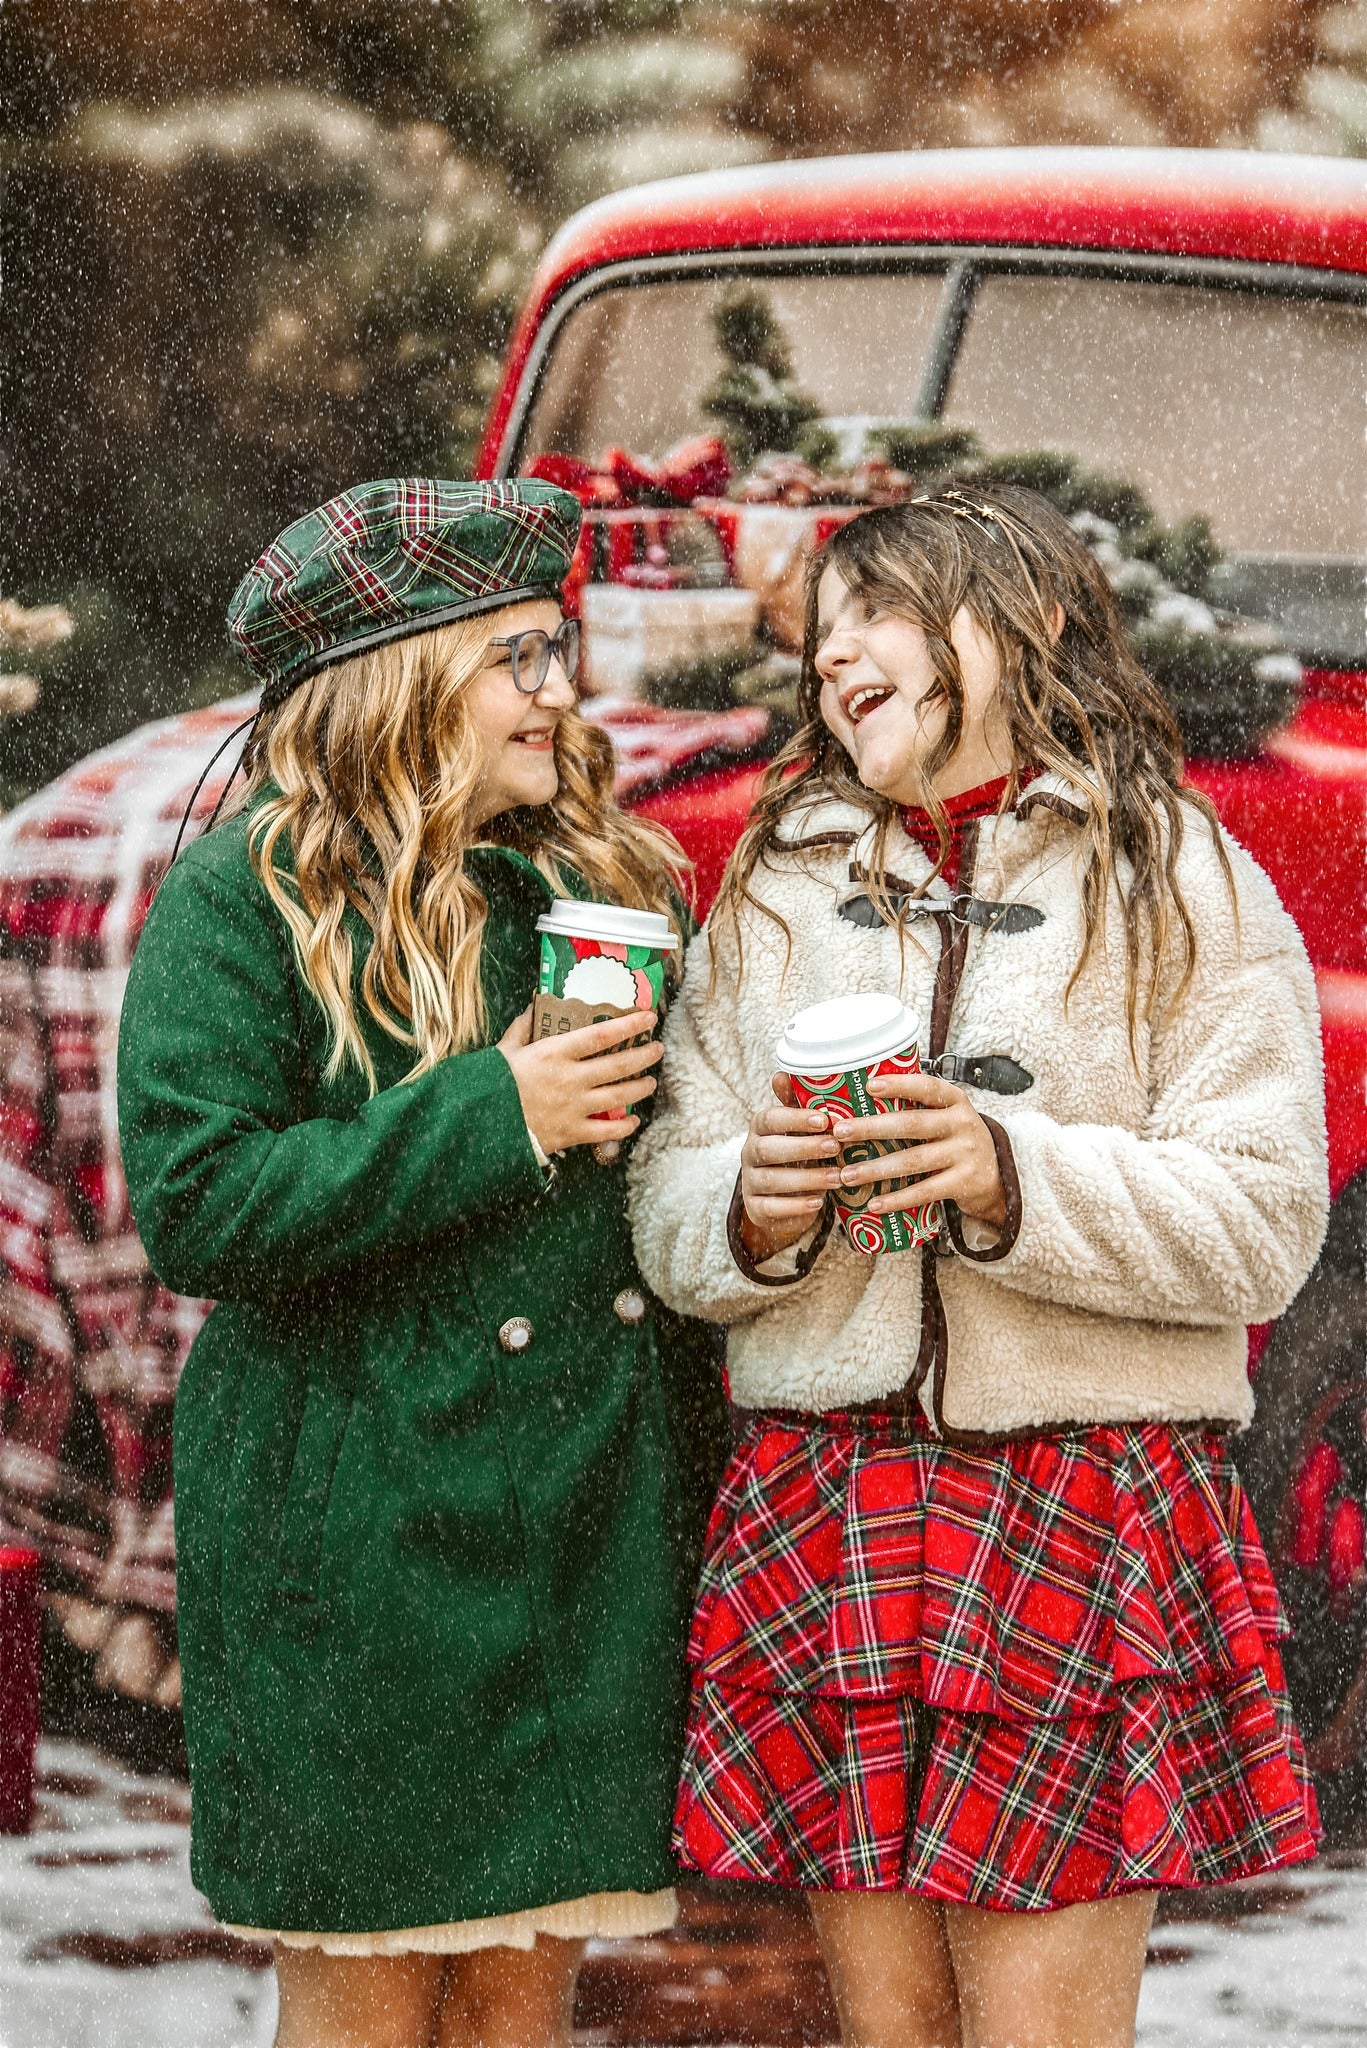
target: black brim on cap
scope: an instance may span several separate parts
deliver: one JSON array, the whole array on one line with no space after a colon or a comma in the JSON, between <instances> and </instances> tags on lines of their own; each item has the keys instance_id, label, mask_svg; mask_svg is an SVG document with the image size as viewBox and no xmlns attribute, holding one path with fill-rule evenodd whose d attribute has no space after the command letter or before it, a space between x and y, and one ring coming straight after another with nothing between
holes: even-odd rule
<instances>
[{"instance_id":1,"label":"black brim on cap","mask_svg":"<svg viewBox=\"0 0 1367 2048\"><path fill-rule=\"evenodd\" d=\"M562 593L558 586L539 584L492 592L478 598L466 599L351 637L300 663L285 676L269 680L263 688L258 709L263 713L277 708L299 684L327 667L333 666L382 645L422 634L439 626L533 600L547 600L560 606Z\"/></svg>"}]
</instances>

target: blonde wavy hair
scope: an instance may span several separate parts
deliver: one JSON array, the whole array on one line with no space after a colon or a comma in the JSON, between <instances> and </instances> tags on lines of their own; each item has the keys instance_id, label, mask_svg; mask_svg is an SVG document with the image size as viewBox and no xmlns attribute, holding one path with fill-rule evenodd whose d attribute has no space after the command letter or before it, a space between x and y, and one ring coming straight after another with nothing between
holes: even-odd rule
<instances>
[{"instance_id":1,"label":"blonde wavy hair","mask_svg":"<svg viewBox=\"0 0 1367 2048\"><path fill-rule=\"evenodd\" d=\"M492 612L393 642L321 670L260 720L245 757L246 783L231 809L252 809L249 840L253 865L291 934L302 976L327 1016L332 1042L324 1078L334 1080L350 1061L377 1087L374 1064L357 1019L354 947L343 915L349 904L373 935L358 982L366 1012L389 1037L413 1049L412 1080L446 1057L484 1041L488 1026L479 965L488 904L463 858L471 845L498 843L525 853L560 893L572 869L598 898L665 913L675 925L688 861L671 834L622 812L613 797L614 757L609 738L575 711L563 714L555 732L558 795L545 807L508 811L478 831L472 816L482 759L478 732L468 712L467 687L487 665L500 614Z\"/></svg>"}]
</instances>

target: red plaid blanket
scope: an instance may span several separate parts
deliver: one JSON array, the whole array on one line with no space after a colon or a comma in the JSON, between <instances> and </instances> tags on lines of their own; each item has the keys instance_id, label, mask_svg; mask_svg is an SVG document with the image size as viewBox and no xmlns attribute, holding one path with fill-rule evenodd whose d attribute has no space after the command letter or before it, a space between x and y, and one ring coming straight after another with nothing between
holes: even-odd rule
<instances>
[{"instance_id":1,"label":"red plaid blanket","mask_svg":"<svg viewBox=\"0 0 1367 2048\"><path fill-rule=\"evenodd\" d=\"M118 1018L129 961L194 783L214 750L254 708L249 695L144 728L85 760L0 821L0 1219L5 1265L0 1291L0 1540L26 1539L45 1553L49 1597L79 1648L101 1650L100 1680L173 1705L177 1700L170 1444L172 1399L181 1367L208 1305L171 1296L152 1276L132 1224L118 1151L115 1075ZM744 756L762 742L768 720L764 711L674 715L643 705L595 702L592 713L613 736L619 755L619 793L629 800L716 758ZM206 820L238 755L233 743L200 792L195 818Z\"/></svg>"}]
</instances>

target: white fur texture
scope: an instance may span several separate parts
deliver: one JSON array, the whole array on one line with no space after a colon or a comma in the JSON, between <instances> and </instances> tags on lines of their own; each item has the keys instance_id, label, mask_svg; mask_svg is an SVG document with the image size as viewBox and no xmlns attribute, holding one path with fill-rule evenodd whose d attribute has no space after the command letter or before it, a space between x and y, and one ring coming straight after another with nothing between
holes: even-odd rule
<instances>
[{"instance_id":1,"label":"white fur texture","mask_svg":"<svg viewBox=\"0 0 1367 2048\"><path fill-rule=\"evenodd\" d=\"M974 894L1039 907L1044 925L1018 934L973 930L949 1032L949 1052L1010 1055L1035 1077L1020 1097L969 1090L976 1107L1007 1130L1019 1173L1024 1215L1015 1247L995 1264L945 1257L938 1268L950 1339L943 1411L950 1427L1003 1433L1071 1421L1249 1419L1245 1326L1280 1314L1310 1271L1324 1233L1328 1200L1319 1024L1313 980L1299 935L1260 868L1226 837L1238 898L1238 930L1207 826L1189 817L1178 872L1199 940L1197 968L1181 1003L1155 1030L1140 1020L1132 1062L1125 1013L1123 931L1113 902L1100 946L1064 1005L1081 938L1076 826L1027 798L1028 815L983 821ZM726 1323L732 1394L742 1405L826 1409L885 1395L907 1380L920 1342L920 1256L863 1256L835 1231L805 1280L766 1289L740 1273L727 1246L726 1217L750 1115L772 1099L773 1046L786 1019L807 1005L844 992L895 991L929 1019L939 941L932 918L915 919L906 940L839 919L836 905L850 889L848 848L784 851L756 873L753 890L786 920L792 940L754 911L743 922L743 972L725 948L712 992L709 930L690 949L681 995L666 1023L660 1106L631 1163L633 1217L640 1268L662 1298L679 1309ZM913 884L928 876L927 856L894 828L888 869ZM824 804L803 831L860 830L860 814Z\"/></svg>"}]
</instances>

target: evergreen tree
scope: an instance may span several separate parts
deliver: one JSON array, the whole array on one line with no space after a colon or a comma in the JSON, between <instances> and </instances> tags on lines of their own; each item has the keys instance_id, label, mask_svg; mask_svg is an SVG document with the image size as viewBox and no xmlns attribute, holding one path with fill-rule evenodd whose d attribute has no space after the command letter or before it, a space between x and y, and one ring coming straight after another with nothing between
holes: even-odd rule
<instances>
[{"instance_id":1,"label":"evergreen tree","mask_svg":"<svg viewBox=\"0 0 1367 2048\"><path fill-rule=\"evenodd\" d=\"M818 466L834 453L834 438L822 424L821 404L796 386L788 343L763 290L739 284L722 294L713 317L714 332L725 366L703 396L702 412L719 424L737 471L745 471L764 453L796 452Z\"/></svg>"}]
</instances>

